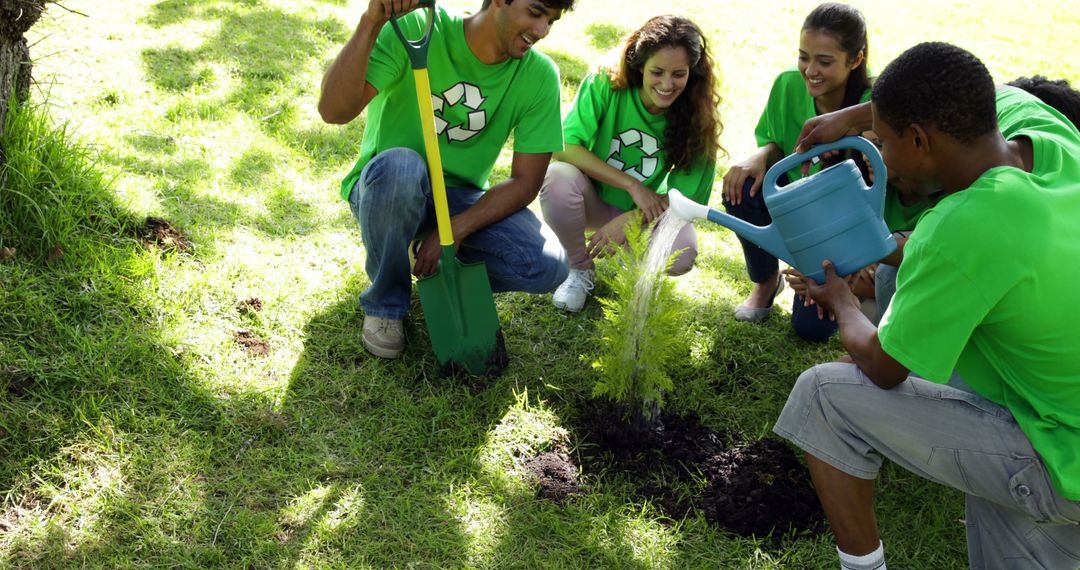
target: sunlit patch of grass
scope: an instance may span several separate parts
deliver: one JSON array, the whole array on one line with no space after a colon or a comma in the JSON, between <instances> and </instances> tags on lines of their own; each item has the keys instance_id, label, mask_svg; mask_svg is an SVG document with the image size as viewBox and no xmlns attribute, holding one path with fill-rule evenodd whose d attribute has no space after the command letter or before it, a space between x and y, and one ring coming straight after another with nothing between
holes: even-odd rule
<instances>
[{"instance_id":1,"label":"sunlit patch of grass","mask_svg":"<svg viewBox=\"0 0 1080 570\"><path fill-rule=\"evenodd\" d=\"M676 522L636 494L640 479L614 471L582 472L584 492L559 505L539 498L516 469L520 457L580 441L576 429L595 378L597 303L572 316L552 308L550 295L495 295L512 363L500 378L467 381L439 378L417 298L405 324L408 341L404 358L387 362L367 355L360 340L358 296L368 285L358 225L339 195L339 182L357 158L365 116L344 127L324 125L316 111L322 73L353 30L364 6L343 0L298 3L285 0L179 0L98 2L70 0L87 18L57 9L34 30L35 77L57 97L56 122L42 116L11 130L9 183L0 194L0 245L19 251L0 268L0 567L137 567L818 568L836 565L830 536L742 539L720 531L696 514ZM696 411L706 426L752 437L766 435L799 371L840 354L838 341L810 346L789 332L790 292L760 326L735 322L730 312L750 290L738 242L727 229L702 224L697 269L675 280L676 293L692 321L690 357L674 366L670 411ZM724 143L736 161L755 147L752 131L775 73L794 64L799 25L812 5L737 0L719 12L706 4L684 7L707 35L724 80ZM1037 71L1078 81L1080 72L1065 43L1047 51L1045 37L1078 37L1070 20L1017 22L1005 33L985 34L957 5L939 10L907 2L863 6L874 45L873 70L918 39L950 39L977 50L1001 79ZM879 515L891 562L900 567L963 568L962 496L889 467L879 483ZM563 16L538 48L555 53L565 81L562 104L568 109L578 77L625 33L655 14L655 3L594 0ZM168 219L194 243L186 253L142 245L127 230L150 215ZM266 356L256 356L236 343L236 332L245 331L271 346ZM512 153L508 144L492 173L492 185L509 178ZM988 21L999 21L1008 4L980 4ZM480 0L445 0L448 9L476 11ZM262 301L259 311L238 306L253 297ZM93 146L81 146L65 119ZM48 261L57 242L65 255Z\"/></svg>"}]
</instances>

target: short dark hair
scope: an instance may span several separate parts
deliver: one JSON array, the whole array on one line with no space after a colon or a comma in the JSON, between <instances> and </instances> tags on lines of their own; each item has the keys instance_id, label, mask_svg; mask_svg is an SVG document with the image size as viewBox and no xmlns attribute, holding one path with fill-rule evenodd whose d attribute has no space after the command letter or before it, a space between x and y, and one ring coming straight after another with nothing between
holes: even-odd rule
<instances>
[{"instance_id":1,"label":"short dark hair","mask_svg":"<svg viewBox=\"0 0 1080 570\"><path fill-rule=\"evenodd\" d=\"M1067 80L1062 79L1056 80L1051 80L1041 75L1036 75L1032 77L1020 77L1008 83L1008 85L1019 88L1035 96L1064 115L1068 119L1078 128L1080 128L1080 92L1072 88Z\"/></svg>"},{"instance_id":2,"label":"short dark hair","mask_svg":"<svg viewBox=\"0 0 1080 570\"><path fill-rule=\"evenodd\" d=\"M875 80L872 91L872 100L880 118L898 132L913 124L928 124L964 143L969 143L997 128L995 84L985 65L973 54L959 47L943 42L925 42L908 49L887 66Z\"/></svg>"},{"instance_id":3,"label":"short dark hair","mask_svg":"<svg viewBox=\"0 0 1080 570\"><path fill-rule=\"evenodd\" d=\"M563 11L572 11L575 0L540 0L543 4L549 8L556 9ZM492 0L484 0L480 11L486 10L490 5ZM514 0L507 0L506 4L511 4Z\"/></svg>"}]
</instances>

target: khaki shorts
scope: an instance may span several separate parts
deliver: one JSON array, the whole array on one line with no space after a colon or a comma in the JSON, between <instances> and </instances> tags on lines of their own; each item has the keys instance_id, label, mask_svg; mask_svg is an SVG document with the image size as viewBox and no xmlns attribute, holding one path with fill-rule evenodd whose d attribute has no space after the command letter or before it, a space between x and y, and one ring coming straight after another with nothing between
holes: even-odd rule
<instances>
[{"instance_id":1,"label":"khaki shorts","mask_svg":"<svg viewBox=\"0 0 1080 570\"><path fill-rule=\"evenodd\" d=\"M884 457L919 475L966 493L966 521L971 568L1039 568L1076 570L1080 565L1080 502L1066 500L1054 490L1041 459L1007 409L974 394L912 376L889 391L878 388L853 364L831 363L814 367L801 374L773 430L812 455L853 476L866 479L875 479Z\"/></svg>"}]
</instances>

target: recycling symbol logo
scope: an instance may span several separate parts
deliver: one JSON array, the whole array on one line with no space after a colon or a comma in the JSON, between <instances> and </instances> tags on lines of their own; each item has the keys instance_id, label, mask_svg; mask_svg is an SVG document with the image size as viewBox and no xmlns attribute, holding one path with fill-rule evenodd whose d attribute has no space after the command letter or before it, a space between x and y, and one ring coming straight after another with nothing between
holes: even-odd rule
<instances>
[{"instance_id":1,"label":"recycling symbol logo","mask_svg":"<svg viewBox=\"0 0 1080 570\"><path fill-rule=\"evenodd\" d=\"M478 86L463 82L459 82L439 94L431 94L432 103L435 113L435 121L436 131L439 136L446 135L449 142L464 142L479 134L486 126L487 119L486 112L480 108L486 99ZM464 107L464 111L454 108L460 105Z\"/></svg>"},{"instance_id":2,"label":"recycling symbol logo","mask_svg":"<svg viewBox=\"0 0 1080 570\"><path fill-rule=\"evenodd\" d=\"M606 163L628 174L642 183L656 172L659 161L659 145L655 137L635 129L628 129L612 139L609 153Z\"/></svg>"}]
</instances>

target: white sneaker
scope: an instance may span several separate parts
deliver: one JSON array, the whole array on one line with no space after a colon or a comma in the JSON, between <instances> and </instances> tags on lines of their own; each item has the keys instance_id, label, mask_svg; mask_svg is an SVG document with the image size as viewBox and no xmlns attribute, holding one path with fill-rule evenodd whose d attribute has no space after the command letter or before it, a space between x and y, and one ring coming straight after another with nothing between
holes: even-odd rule
<instances>
[{"instance_id":1,"label":"white sneaker","mask_svg":"<svg viewBox=\"0 0 1080 570\"><path fill-rule=\"evenodd\" d=\"M375 356L387 359L394 359L400 356L404 348L405 341L402 320L396 320L371 316L364 316L362 338L365 348Z\"/></svg>"},{"instance_id":2,"label":"white sneaker","mask_svg":"<svg viewBox=\"0 0 1080 570\"><path fill-rule=\"evenodd\" d=\"M588 294L594 287L595 269L579 269L571 268L568 277L557 289L553 295L553 303L558 308L570 312L577 312L582 309Z\"/></svg>"}]
</instances>

